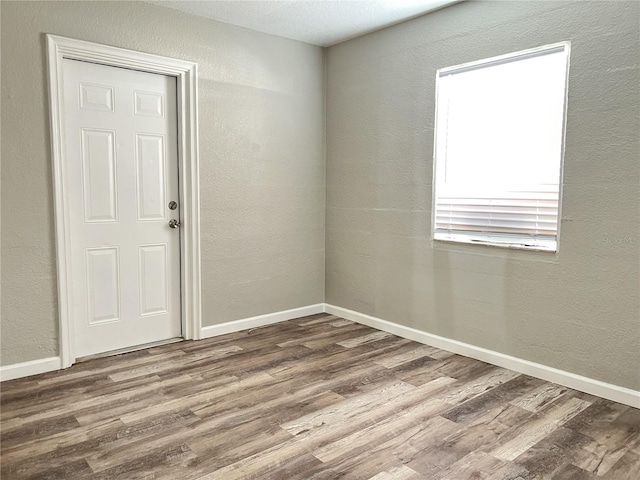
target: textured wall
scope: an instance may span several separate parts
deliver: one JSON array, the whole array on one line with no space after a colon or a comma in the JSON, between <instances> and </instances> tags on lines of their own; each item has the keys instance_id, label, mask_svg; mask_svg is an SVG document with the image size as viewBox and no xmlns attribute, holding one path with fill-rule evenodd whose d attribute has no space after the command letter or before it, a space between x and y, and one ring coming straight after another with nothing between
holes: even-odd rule
<instances>
[{"instance_id":1,"label":"textured wall","mask_svg":"<svg viewBox=\"0 0 640 480\"><path fill-rule=\"evenodd\" d=\"M326 302L429 332L626 387L640 390L640 317L639 296L640 243L639 2L465 2L403 24L328 48L327 125ZM565 40L572 42L560 250L558 254L516 251L475 245L431 243L432 169L435 69Z\"/></svg>"},{"instance_id":2,"label":"textured wall","mask_svg":"<svg viewBox=\"0 0 640 480\"><path fill-rule=\"evenodd\" d=\"M637 2L495 2L465 2L427 16L328 49L326 264L326 301L433 333L639 390L640 290L639 44ZM204 324L208 325L323 301L324 280L324 200L322 50L157 7L133 2L1 2L2 67L1 225L2 237L2 365L57 355L57 316L51 172L49 146L44 33L52 33L195 61L200 65L200 131ZM434 81L437 68L567 39L572 41L572 49L561 241L558 255L461 245L433 244L430 239Z\"/></svg>"},{"instance_id":3,"label":"textured wall","mask_svg":"<svg viewBox=\"0 0 640 480\"><path fill-rule=\"evenodd\" d=\"M320 48L223 24L140 2L1 2L2 78L2 219L2 365L58 355L55 249L44 33L51 33L199 62L199 85L203 322L207 325L323 302L324 291L324 210L325 188L323 94L323 53Z\"/></svg>"}]
</instances>

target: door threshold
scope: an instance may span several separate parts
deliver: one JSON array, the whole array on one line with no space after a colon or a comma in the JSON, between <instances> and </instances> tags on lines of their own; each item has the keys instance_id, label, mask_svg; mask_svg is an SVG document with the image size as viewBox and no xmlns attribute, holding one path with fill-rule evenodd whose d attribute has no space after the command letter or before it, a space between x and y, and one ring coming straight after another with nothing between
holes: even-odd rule
<instances>
[{"instance_id":1,"label":"door threshold","mask_svg":"<svg viewBox=\"0 0 640 480\"><path fill-rule=\"evenodd\" d=\"M184 341L184 337L176 337L174 338L138 345L100 353L77 358L75 363L78 363L100 358L119 355L132 352L160 346Z\"/></svg>"}]
</instances>

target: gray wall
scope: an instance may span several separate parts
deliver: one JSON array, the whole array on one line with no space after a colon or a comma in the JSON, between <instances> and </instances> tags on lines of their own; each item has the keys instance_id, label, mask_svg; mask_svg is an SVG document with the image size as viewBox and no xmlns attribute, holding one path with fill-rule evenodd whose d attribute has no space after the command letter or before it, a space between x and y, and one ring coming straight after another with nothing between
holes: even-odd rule
<instances>
[{"instance_id":1,"label":"gray wall","mask_svg":"<svg viewBox=\"0 0 640 480\"><path fill-rule=\"evenodd\" d=\"M465 2L394 27L328 48L326 267L326 302L407 326L629 388L640 389L640 319L639 296L640 243L639 2ZM560 249L558 254L516 251L473 245L431 243L432 169L435 69L565 40L572 41Z\"/></svg>"},{"instance_id":2,"label":"gray wall","mask_svg":"<svg viewBox=\"0 0 640 480\"><path fill-rule=\"evenodd\" d=\"M318 48L136 2L1 2L2 26L2 176L1 180L2 282L2 365L57 355L57 316L52 191L43 33L52 33L195 61L200 65L200 130L204 325L208 325L320 302L325 301L433 333L634 389L640 389L640 321L639 294L640 246L639 3L467 2L328 49L327 79L326 284L324 270L325 198L323 52ZM437 68L563 40L572 40L572 49L561 243L558 255L430 242L434 81Z\"/></svg>"},{"instance_id":3,"label":"gray wall","mask_svg":"<svg viewBox=\"0 0 640 480\"><path fill-rule=\"evenodd\" d=\"M266 35L138 2L1 2L2 78L2 183L1 187L2 271L1 365L58 355L56 272L44 33L51 33L198 62L199 66L203 323L207 325L323 302L324 292L324 215L325 201L323 51L318 47Z\"/></svg>"}]
</instances>

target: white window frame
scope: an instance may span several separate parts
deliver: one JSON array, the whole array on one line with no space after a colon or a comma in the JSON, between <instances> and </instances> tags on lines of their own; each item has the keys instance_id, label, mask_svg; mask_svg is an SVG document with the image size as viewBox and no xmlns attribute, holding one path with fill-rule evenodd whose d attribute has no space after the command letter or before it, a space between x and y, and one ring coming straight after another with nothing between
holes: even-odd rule
<instances>
[{"instance_id":1,"label":"white window frame","mask_svg":"<svg viewBox=\"0 0 640 480\"><path fill-rule=\"evenodd\" d=\"M433 242L450 242L457 243L480 244L508 248L549 252L559 252L563 188L563 178L565 147L570 51L570 41L565 41L480 60L438 69L436 73L436 86L434 130L433 165L432 198L432 217L431 221ZM462 231L436 232L437 183L438 167L437 161L438 145L438 107L440 82L443 76L511 62L528 58L532 58L559 51L564 51L566 62L564 85L564 101L562 117L558 195L558 211L555 241L540 239L533 239L527 235L490 233L479 231Z\"/></svg>"}]
</instances>

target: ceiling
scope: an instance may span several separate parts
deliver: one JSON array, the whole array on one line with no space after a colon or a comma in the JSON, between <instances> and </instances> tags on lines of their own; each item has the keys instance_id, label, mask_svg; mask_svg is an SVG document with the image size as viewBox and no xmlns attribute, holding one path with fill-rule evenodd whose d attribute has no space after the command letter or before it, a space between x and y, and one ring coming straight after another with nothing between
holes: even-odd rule
<instances>
[{"instance_id":1,"label":"ceiling","mask_svg":"<svg viewBox=\"0 0 640 480\"><path fill-rule=\"evenodd\" d=\"M146 0L152 3L177 10L258 31L325 47L404 21L457 2L462 0L212 0L208 1L192 0Z\"/></svg>"}]
</instances>

